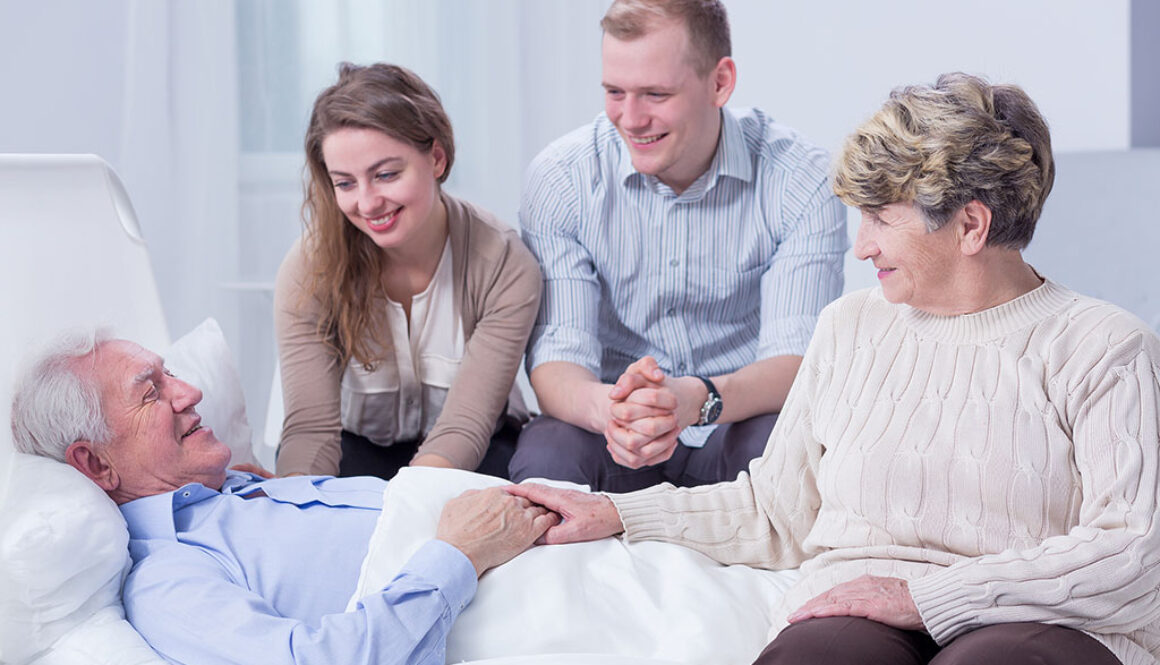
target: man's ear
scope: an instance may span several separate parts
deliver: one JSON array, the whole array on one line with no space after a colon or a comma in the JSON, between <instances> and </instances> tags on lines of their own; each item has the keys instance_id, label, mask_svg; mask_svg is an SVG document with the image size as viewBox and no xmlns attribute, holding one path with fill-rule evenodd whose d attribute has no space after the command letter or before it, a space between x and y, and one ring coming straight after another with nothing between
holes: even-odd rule
<instances>
[{"instance_id":1,"label":"man's ear","mask_svg":"<svg viewBox=\"0 0 1160 665\"><path fill-rule=\"evenodd\" d=\"M714 86L714 103L719 108L724 107L733 93L737 79L736 66L734 60L727 56L720 59L710 75Z\"/></svg>"},{"instance_id":2,"label":"man's ear","mask_svg":"<svg viewBox=\"0 0 1160 665\"><path fill-rule=\"evenodd\" d=\"M989 207L977 200L972 200L966 204L958 214L961 219L961 236L960 240L961 250L964 255L972 256L981 251L986 245L992 219L992 213Z\"/></svg>"},{"instance_id":3,"label":"man's ear","mask_svg":"<svg viewBox=\"0 0 1160 665\"><path fill-rule=\"evenodd\" d=\"M115 470L102 453L101 447L89 441L79 440L70 445L65 454L65 461L71 466L75 468L107 492L115 490L119 485L119 478Z\"/></svg>"}]
</instances>

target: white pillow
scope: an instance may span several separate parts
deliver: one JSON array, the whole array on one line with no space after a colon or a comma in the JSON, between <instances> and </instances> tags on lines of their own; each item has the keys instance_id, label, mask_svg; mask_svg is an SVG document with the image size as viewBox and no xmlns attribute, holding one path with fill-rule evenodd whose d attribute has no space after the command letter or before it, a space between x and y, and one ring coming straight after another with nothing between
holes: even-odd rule
<instances>
[{"instance_id":1,"label":"white pillow","mask_svg":"<svg viewBox=\"0 0 1160 665\"><path fill-rule=\"evenodd\" d=\"M482 576L476 597L455 623L447 641L447 661L505 658L536 654L603 654L709 665L750 664L768 643L772 609L798 577L797 571L772 572L741 566L723 566L692 550L676 545L656 542L626 543L623 539L609 538L598 541L558 546L536 547ZM421 544L433 538L443 504L463 491L507 484L501 480L460 470L406 467L388 484L380 517L351 603L386 586Z\"/></svg>"},{"instance_id":2,"label":"white pillow","mask_svg":"<svg viewBox=\"0 0 1160 665\"><path fill-rule=\"evenodd\" d=\"M130 565L127 528L116 506L99 487L68 465L43 457L15 454L7 503L0 520L0 662L20 664L40 654L103 608L113 608L120 613L120 586ZM147 647L143 639L134 633L137 642L131 648Z\"/></svg>"},{"instance_id":3,"label":"white pillow","mask_svg":"<svg viewBox=\"0 0 1160 665\"><path fill-rule=\"evenodd\" d=\"M200 389L204 398L196 408L204 423L213 429L216 436L230 447L232 453L231 464L254 463L253 446L253 431L248 422L244 396L238 371L219 324L214 318L208 318L198 326L172 344L168 350L158 351L164 356L167 368L180 378Z\"/></svg>"}]
</instances>

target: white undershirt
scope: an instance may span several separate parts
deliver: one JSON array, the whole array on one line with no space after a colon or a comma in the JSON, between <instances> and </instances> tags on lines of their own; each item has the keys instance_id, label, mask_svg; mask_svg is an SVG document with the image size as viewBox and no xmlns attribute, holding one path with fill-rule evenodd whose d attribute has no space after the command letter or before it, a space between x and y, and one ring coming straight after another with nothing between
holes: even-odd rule
<instances>
[{"instance_id":1,"label":"white undershirt","mask_svg":"<svg viewBox=\"0 0 1160 665\"><path fill-rule=\"evenodd\" d=\"M457 374L465 348L463 329L454 302L451 248L448 239L429 287L412 298L410 330L404 309L400 303L388 300L386 319L394 345L394 362L380 362L373 372L367 372L353 358L342 377L341 418L343 428L366 437L380 445L422 438L430 431L441 413L449 389Z\"/></svg>"}]
</instances>

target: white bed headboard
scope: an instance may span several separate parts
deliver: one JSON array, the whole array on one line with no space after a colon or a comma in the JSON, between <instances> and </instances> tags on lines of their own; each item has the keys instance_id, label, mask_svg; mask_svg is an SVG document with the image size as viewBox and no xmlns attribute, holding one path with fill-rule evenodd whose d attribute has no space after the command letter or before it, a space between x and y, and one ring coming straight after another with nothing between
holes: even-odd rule
<instances>
[{"instance_id":1,"label":"white bed headboard","mask_svg":"<svg viewBox=\"0 0 1160 665\"><path fill-rule=\"evenodd\" d=\"M65 328L97 324L111 326L120 334L152 348L165 348L170 341L149 258L133 208L118 177L105 161L94 155L30 155L4 154L0 156L0 314L5 322L0 328L0 507L3 503L12 445L9 422L14 375L26 353Z\"/></svg>"}]
</instances>

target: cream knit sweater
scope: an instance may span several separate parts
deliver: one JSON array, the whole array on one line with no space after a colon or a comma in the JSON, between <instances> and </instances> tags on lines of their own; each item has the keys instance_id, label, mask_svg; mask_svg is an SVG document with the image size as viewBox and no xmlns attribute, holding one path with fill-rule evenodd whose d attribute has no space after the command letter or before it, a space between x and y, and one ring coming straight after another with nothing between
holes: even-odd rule
<instances>
[{"instance_id":1,"label":"cream knit sweater","mask_svg":"<svg viewBox=\"0 0 1160 665\"><path fill-rule=\"evenodd\" d=\"M1079 628L1101 641L1126 664L1155 663L1160 651L1160 496L1160 339L1139 320L1118 308L1049 282L1004 305L971 315L944 318L886 302L878 289L853 293L826 308L764 455L734 482L689 489L661 486L613 498L630 540L653 539L685 544L722 562L770 568L801 567L803 578L783 599L770 638L784 627L784 617L809 599L843 581L867 574L905 578L928 631L941 644L982 625L1026 620Z\"/></svg>"}]
</instances>

